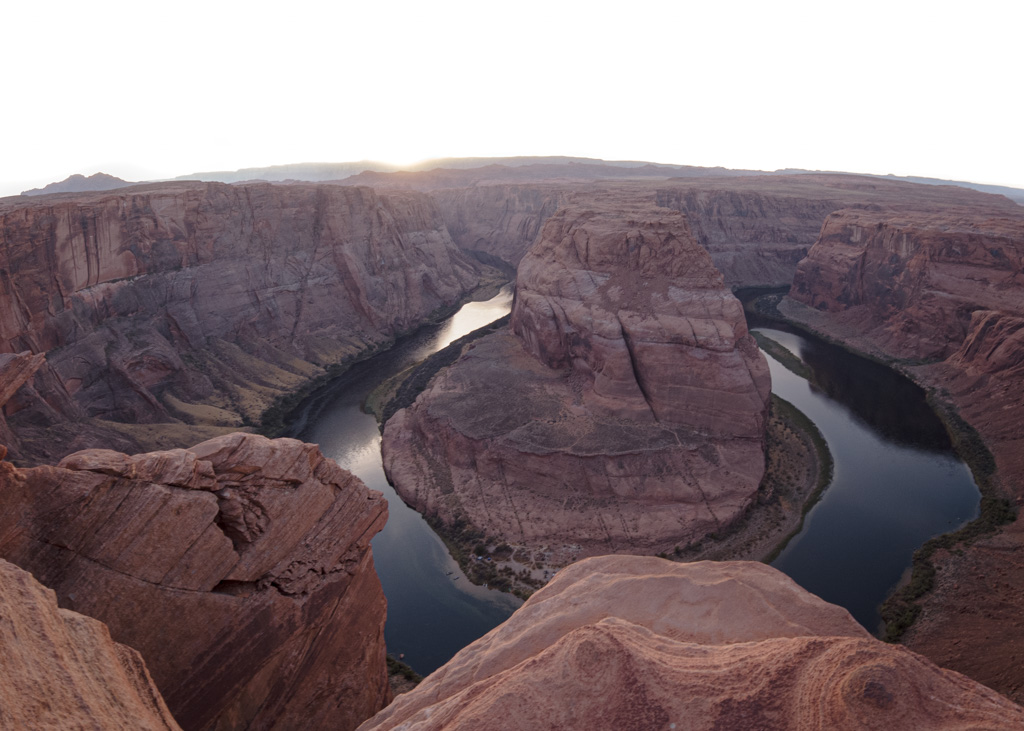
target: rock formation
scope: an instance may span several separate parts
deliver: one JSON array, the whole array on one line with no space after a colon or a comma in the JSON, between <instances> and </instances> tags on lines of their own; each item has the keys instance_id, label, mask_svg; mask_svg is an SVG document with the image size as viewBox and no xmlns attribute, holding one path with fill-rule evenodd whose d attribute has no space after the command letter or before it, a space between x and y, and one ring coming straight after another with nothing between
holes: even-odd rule
<instances>
[{"instance_id":1,"label":"rock formation","mask_svg":"<svg viewBox=\"0 0 1024 731\"><path fill-rule=\"evenodd\" d=\"M55 458L82 447L175 443L213 426L225 431L257 420L275 398L323 372L325 367L387 342L424 321L437 310L454 305L479 281L478 265L456 250L431 200L417 193L377 194L365 188L179 183L134 187L130 191L42 197L0 205L0 352L47 353L47 361L32 385L9 405L8 422L19 437L23 459ZM159 429L152 424L166 425L161 438L144 438Z\"/></svg>"},{"instance_id":2,"label":"rock formation","mask_svg":"<svg viewBox=\"0 0 1024 731\"><path fill-rule=\"evenodd\" d=\"M105 626L94 619L58 607L54 592L42 586L28 573L0 559L0 727L7 729L51 729L55 731L74 728L160 730L175 731L180 728L172 717L151 678L141 657L135 650L114 642Z\"/></svg>"},{"instance_id":3,"label":"rock formation","mask_svg":"<svg viewBox=\"0 0 1024 731\"><path fill-rule=\"evenodd\" d=\"M813 249L797 270L790 297L813 308L838 315L834 320L846 329L856 328L885 352L899 358L944 359L959 348L973 328L991 329L991 319L979 319L972 324L972 313L981 310L1024 315L1024 271L1024 218L921 214L843 210L829 216Z\"/></svg>"},{"instance_id":4,"label":"rock formation","mask_svg":"<svg viewBox=\"0 0 1024 731\"><path fill-rule=\"evenodd\" d=\"M1020 508L1024 503L1024 350L1024 214L998 216L955 209L942 214L896 214L881 212L841 211L829 217L807 259L801 263L790 296L780 308L785 314L865 351L902 361L902 368L953 405L980 434L996 459L995 487ZM904 640L909 646L1020 701L1024 701L1024 639L1017 630L1022 605L1019 588L1024 582L1024 525L1019 518L996 535L974 541L967 549L936 554L936 588L922 599L922 614Z\"/></svg>"},{"instance_id":5,"label":"rock formation","mask_svg":"<svg viewBox=\"0 0 1024 731\"><path fill-rule=\"evenodd\" d=\"M1024 710L986 688L902 648L875 641L844 611L811 595L782 574L762 564L741 562L677 564L650 557L607 556L584 560L566 568L499 627L466 648L420 684L363 725L361 729L534 729L538 728L699 729L1016 729L1024 729Z\"/></svg>"},{"instance_id":6,"label":"rock formation","mask_svg":"<svg viewBox=\"0 0 1024 731\"><path fill-rule=\"evenodd\" d=\"M450 524L465 520L486 534L533 546L582 547L582 552L653 552L692 542L735 521L751 501L764 471L764 429L770 384L766 362L747 332L742 310L678 213L650 206L629 207L614 198L605 205L567 207L548 220L539 239L520 264L511 329L475 341L459 361L436 378L411 408L398 412L385 426L383 445L385 469L401 496L418 510Z\"/></svg>"},{"instance_id":7,"label":"rock formation","mask_svg":"<svg viewBox=\"0 0 1024 731\"><path fill-rule=\"evenodd\" d=\"M139 651L176 720L189 729L354 727L389 701L383 633L386 602L373 566L370 541L386 522L387 502L308 444L235 433L183 449L129 456L108 450L89 450L70 455L57 466L19 469L0 461L0 556L29 571L57 593L61 606L105 622L114 639Z\"/></svg>"}]
</instances>

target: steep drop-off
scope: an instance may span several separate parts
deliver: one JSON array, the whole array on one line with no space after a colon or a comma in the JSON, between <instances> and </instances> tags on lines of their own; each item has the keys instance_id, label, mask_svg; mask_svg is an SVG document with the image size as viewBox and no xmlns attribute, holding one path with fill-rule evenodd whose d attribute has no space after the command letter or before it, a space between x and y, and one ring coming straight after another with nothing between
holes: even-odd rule
<instances>
[{"instance_id":1,"label":"steep drop-off","mask_svg":"<svg viewBox=\"0 0 1024 731\"><path fill-rule=\"evenodd\" d=\"M1024 639L1018 630L1023 603L1019 589L1024 583L1024 530L1019 509L1024 503L1024 311L1024 216L993 216L954 210L944 215L891 214L843 211L829 217L807 259L801 264L789 298L779 307L785 314L861 349L898 361L917 381L932 389L939 402L951 402L970 425L977 429L994 456L993 501L1005 496L1018 510L1018 519L996 534L973 541L966 550L940 551L931 559L937 570L934 589L921 600L922 613L903 641L944 665L960 671L1020 701L1024 699ZM973 454L976 467L988 471L983 455ZM1000 511L993 502L986 507L991 515Z\"/></svg>"},{"instance_id":2,"label":"steep drop-off","mask_svg":"<svg viewBox=\"0 0 1024 731\"><path fill-rule=\"evenodd\" d=\"M608 556L581 561L563 570L502 625L474 643L360 728L365 729L535 729L539 728L692 729L851 729L1023 729L1024 710L984 687L904 649L875 641L842 609L818 599L775 570L755 562L674 564L657 558Z\"/></svg>"},{"instance_id":3,"label":"steep drop-off","mask_svg":"<svg viewBox=\"0 0 1024 731\"><path fill-rule=\"evenodd\" d=\"M479 280L478 264L457 250L431 200L415 192L379 195L366 187L178 184L135 187L128 191L43 197L0 207L0 352L47 353L47 361L31 385L7 404L7 421L17 435L22 459L51 459L88 446L127 448L142 444L176 444L201 431L188 426L229 428L255 422L276 397L323 373L325 367L382 344L424 321L436 310L454 305Z\"/></svg>"},{"instance_id":4,"label":"steep drop-off","mask_svg":"<svg viewBox=\"0 0 1024 731\"><path fill-rule=\"evenodd\" d=\"M455 364L438 375L413 406L397 413L384 427L384 466L400 495L420 511L449 525L467 522L484 533L534 547L546 546L564 556L612 552L652 552L689 544L733 522L751 502L764 470L764 431L770 385L766 362L747 332L742 310L678 213L647 205L635 208L616 199L606 206L569 206L552 217L519 267L511 329L475 341Z\"/></svg>"},{"instance_id":5,"label":"steep drop-off","mask_svg":"<svg viewBox=\"0 0 1024 731\"><path fill-rule=\"evenodd\" d=\"M54 593L41 585L28 573L0 559L0 728L63 731L67 729L138 729L142 731L176 731L180 728L172 717L137 652L112 640L106 626L93 619L58 607Z\"/></svg>"},{"instance_id":6,"label":"steep drop-off","mask_svg":"<svg viewBox=\"0 0 1024 731\"><path fill-rule=\"evenodd\" d=\"M129 456L108 450L88 450L70 455L56 467L17 468L0 461L0 556L26 570L55 591L62 607L104 621L114 639L139 651L176 720L188 729L271 728L353 728L389 701L383 632L386 602L373 566L369 540L385 525L387 502L309 444L235 433L183 449Z\"/></svg>"}]
</instances>

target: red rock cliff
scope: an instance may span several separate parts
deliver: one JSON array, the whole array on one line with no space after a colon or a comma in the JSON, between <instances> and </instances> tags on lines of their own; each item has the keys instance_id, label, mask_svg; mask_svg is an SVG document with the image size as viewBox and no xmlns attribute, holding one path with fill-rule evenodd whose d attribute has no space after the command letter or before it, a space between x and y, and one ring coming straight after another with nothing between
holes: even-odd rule
<instances>
[{"instance_id":1,"label":"red rock cliff","mask_svg":"<svg viewBox=\"0 0 1024 731\"><path fill-rule=\"evenodd\" d=\"M180 728L172 717L137 652L112 640L106 626L93 619L58 607L54 592L42 586L27 572L0 560L0 682L0 727L7 729L138 729L148 731L176 731Z\"/></svg>"},{"instance_id":2,"label":"red rock cliff","mask_svg":"<svg viewBox=\"0 0 1024 731\"><path fill-rule=\"evenodd\" d=\"M416 326L437 309L455 304L478 279L476 267L455 248L431 200L417 193L378 194L364 187L180 184L135 187L128 191L46 197L0 210L0 352L48 353L47 364L35 381L36 394L26 393L9 405L9 422L20 438L27 458L55 457L79 447L118 445L102 422L91 428L66 428L66 423L86 418L127 424L167 423L232 426L257 419L273 399L333 364ZM125 427L119 430L129 442L142 432Z\"/></svg>"},{"instance_id":3,"label":"red rock cliff","mask_svg":"<svg viewBox=\"0 0 1024 731\"><path fill-rule=\"evenodd\" d=\"M904 649L874 640L844 611L804 591L784 575L762 564L740 562L675 564L656 558L609 556L584 560L563 570L502 625L468 647L360 728L369 729L535 729L539 728L692 729L850 729L1023 729L1024 710L984 687Z\"/></svg>"},{"instance_id":4,"label":"red rock cliff","mask_svg":"<svg viewBox=\"0 0 1024 731\"><path fill-rule=\"evenodd\" d=\"M354 727L389 701L383 632L386 602L373 566L370 541L386 522L387 501L307 444L235 433L190 448L130 456L107 450L89 450L68 456L59 466L19 469L0 461L0 555L27 570L55 590L62 606L105 622L114 639L139 651L176 720L189 729Z\"/></svg>"},{"instance_id":5,"label":"red rock cliff","mask_svg":"<svg viewBox=\"0 0 1024 731\"><path fill-rule=\"evenodd\" d=\"M396 414L384 427L384 465L401 496L416 508L449 524L464 519L487 534L505 537L509 542L592 553L673 550L730 524L750 503L764 470L763 435L770 382L766 362L747 332L741 309L678 213L649 206L634 208L614 199L603 207L570 206L549 219L540 238L520 265L511 329L476 341L453 366L439 374L412 407Z\"/></svg>"}]
</instances>

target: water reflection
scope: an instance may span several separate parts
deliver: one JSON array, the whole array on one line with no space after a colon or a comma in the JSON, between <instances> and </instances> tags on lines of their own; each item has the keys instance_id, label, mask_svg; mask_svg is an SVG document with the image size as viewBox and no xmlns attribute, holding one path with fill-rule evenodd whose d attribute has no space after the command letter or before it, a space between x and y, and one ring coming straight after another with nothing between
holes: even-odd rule
<instances>
[{"instance_id":1,"label":"water reflection","mask_svg":"<svg viewBox=\"0 0 1024 731\"><path fill-rule=\"evenodd\" d=\"M803 530L772 564L820 597L847 608L860 623L873 633L879 627L878 607L910 564L913 552L930 537L952 530L977 516L979 494L968 469L955 455L941 423L924 401L924 392L902 376L826 343L779 329L758 328L762 333L786 347L811 367L813 384L797 376L769 357L774 393L794 404L818 426L828 443L835 461L834 479L821 501L808 515Z\"/></svg>"}]
</instances>

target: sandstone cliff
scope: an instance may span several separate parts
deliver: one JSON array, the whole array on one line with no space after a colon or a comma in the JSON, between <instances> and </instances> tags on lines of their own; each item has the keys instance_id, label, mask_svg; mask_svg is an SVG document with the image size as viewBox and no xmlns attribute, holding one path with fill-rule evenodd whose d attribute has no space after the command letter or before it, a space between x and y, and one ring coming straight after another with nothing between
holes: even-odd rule
<instances>
[{"instance_id":1,"label":"sandstone cliff","mask_svg":"<svg viewBox=\"0 0 1024 731\"><path fill-rule=\"evenodd\" d=\"M479 280L478 267L455 248L434 205L415 192L379 195L364 187L178 184L135 187L128 191L44 197L0 208L0 352L47 353L47 364L34 379L35 393L25 392L8 405L8 422L19 436L24 459L53 458L84 446L126 446L156 443L139 424L177 424L177 432L165 430L164 443L181 441L188 425L229 428L256 421L273 400L338 362L386 342L421 323L437 309L452 306Z\"/></svg>"},{"instance_id":2,"label":"sandstone cliff","mask_svg":"<svg viewBox=\"0 0 1024 731\"><path fill-rule=\"evenodd\" d=\"M172 717L137 652L112 640L106 627L96 620L58 607L54 593L41 585L28 573L0 559L0 728L62 731L73 728L161 730L178 730L179 726Z\"/></svg>"},{"instance_id":3,"label":"sandstone cliff","mask_svg":"<svg viewBox=\"0 0 1024 731\"><path fill-rule=\"evenodd\" d=\"M632 208L615 201L608 206L568 206L547 221L541 236L520 264L511 329L475 341L455 364L437 377L412 407L396 414L385 426L383 444L385 470L401 496L414 507L451 525L465 520L484 533L529 546L581 552L651 552L688 544L733 522L751 502L764 470L763 436L770 383L766 362L747 332L741 308L678 213L649 206Z\"/></svg>"},{"instance_id":4,"label":"sandstone cliff","mask_svg":"<svg viewBox=\"0 0 1024 731\"><path fill-rule=\"evenodd\" d=\"M354 727L389 701L383 633L386 602L373 566L370 541L386 522L387 502L309 445L292 440L269 440L255 435L233 434L183 449L129 456L105 449L70 454L59 466L19 469L0 461L0 556L29 571L56 592L62 606L105 622L114 639L139 651L176 720L189 729Z\"/></svg>"},{"instance_id":5,"label":"sandstone cliff","mask_svg":"<svg viewBox=\"0 0 1024 731\"><path fill-rule=\"evenodd\" d=\"M959 674L939 668L912 652L871 639L844 610L821 601L775 570L758 563L713 563L675 564L655 558L608 556L584 560L565 569L503 624L473 644L360 728L368 729L534 729L538 728L695 729L1005 729L1024 729L1024 709Z\"/></svg>"},{"instance_id":6,"label":"sandstone cliff","mask_svg":"<svg viewBox=\"0 0 1024 731\"><path fill-rule=\"evenodd\" d=\"M954 404L961 416L980 433L995 459L994 489L1020 508L1024 503L1024 350L1024 216L997 216L953 210L941 216L840 211L829 218L807 259L800 265L790 298L779 307L785 314L869 352L897 360L917 380ZM939 551L933 559L938 570L934 590L923 598L921 616L904 639L907 645L1020 701L1024 701L1024 639L1017 630L1022 604L1019 588L1024 582L1024 525L1019 518L997 534L974 541L967 550Z\"/></svg>"},{"instance_id":7,"label":"sandstone cliff","mask_svg":"<svg viewBox=\"0 0 1024 731\"><path fill-rule=\"evenodd\" d=\"M1015 314L1024 310L1021 294L1024 288L1024 219L1020 218L877 212L843 210L827 217L814 248L799 266L789 297L813 308L839 315L836 320L866 336L880 348L898 358L945 359L960 347L972 326L972 312L984 310Z\"/></svg>"}]
</instances>

